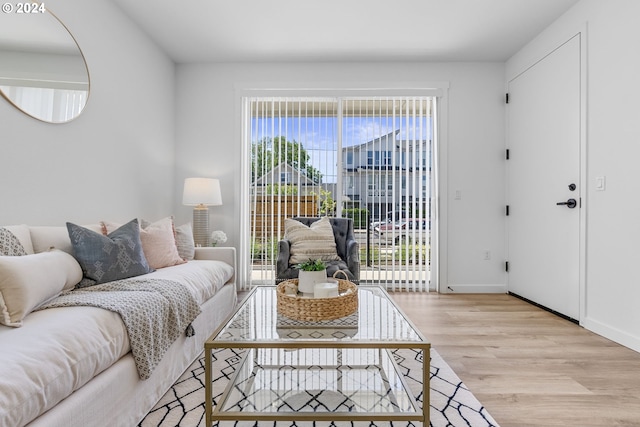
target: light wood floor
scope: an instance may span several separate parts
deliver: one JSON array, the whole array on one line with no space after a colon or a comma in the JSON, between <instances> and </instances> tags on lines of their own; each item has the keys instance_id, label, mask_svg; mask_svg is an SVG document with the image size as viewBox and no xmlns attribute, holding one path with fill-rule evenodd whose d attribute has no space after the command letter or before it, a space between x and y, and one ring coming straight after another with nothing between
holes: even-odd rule
<instances>
[{"instance_id":1,"label":"light wood floor","mask_svg":"<svg viewBox=\"0 0 640 427\"><path fill-rule=\"evenodd\" d=\"M640 426L640 353L614 343L581 327L518 299L504 294L484 295L392 293L394 299L502 427L558 426L569 427L589 427Z\"/></svg>"}]
</instances>

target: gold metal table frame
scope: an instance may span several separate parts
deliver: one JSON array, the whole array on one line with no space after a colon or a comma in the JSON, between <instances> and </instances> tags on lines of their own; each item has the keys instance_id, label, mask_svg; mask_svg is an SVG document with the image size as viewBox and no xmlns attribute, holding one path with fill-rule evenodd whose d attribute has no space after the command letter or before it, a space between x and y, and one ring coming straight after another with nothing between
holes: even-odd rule
<instances>
[{"instance_id":1,"label":"gold metal table frame","mask_svg":"<svg viewBox=\"0 0 640 427\"><path fill-rule=\"evenodd\" d=\"M294 421L419 421L429 426L429 384L430 344L391 299L382 287L362 285L358 287L358 312L345 318L327 322L297 322L279 315L276 309L276 292L274 286L259 286L253 289L236 310L205 343L205 404L206 426L211 426L213 420ZM244 356L213 409L212 351L221 348L244 349ZM348 409L338 409L334 412L310 410L293 410L286 401L303 392L312 395L322 387L335 389L351 401ZM391 350L404 348L422 350L422 408L408 387L393 358ZM268 404L270 399L275 399L272 405ZM374 399L376 404L367 404ZM373 393L377 399L369 398Z\"/></svg>"}]
</instances>

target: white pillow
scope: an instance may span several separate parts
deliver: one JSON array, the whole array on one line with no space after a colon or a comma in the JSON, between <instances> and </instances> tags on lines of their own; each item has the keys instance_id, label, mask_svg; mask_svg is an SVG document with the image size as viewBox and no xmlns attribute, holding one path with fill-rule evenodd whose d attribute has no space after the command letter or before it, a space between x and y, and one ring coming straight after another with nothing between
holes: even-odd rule
<instances>
[{"instance_id":1,"label":"white pillow","mask_svg":"<svg viewBox=\"0 0 640 427\"><path fill-rule=\"evenodd\" d=\"M319 259L326 261L340 260L337 252L333 228L328 217L322 217L321 219L313 223L308 227L295 219L285 218L285 230L284 239L291 241L289 264L295 264L302 263L310 259L314 260Z\"/></svg>"},{"instance_id":2,"label":"white pillow","mask_svg":"<svg viewBox=\"0 0 640 427\"><path fill-rule=\"evenodd\" d=\"M25 316L63 291L71 289L82 279L82 271L80 266L73 256L62 251L56 249L46 252L21 256L0 256L0 323L7 326L20 327Z\"/></svg>"}]
</instances>

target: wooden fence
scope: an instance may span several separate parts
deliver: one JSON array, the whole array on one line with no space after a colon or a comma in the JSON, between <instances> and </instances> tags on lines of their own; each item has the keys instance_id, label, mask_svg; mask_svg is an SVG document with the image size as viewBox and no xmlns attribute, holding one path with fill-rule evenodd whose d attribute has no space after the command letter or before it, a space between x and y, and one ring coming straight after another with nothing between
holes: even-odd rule
<instances>
[{"instance_id":1,"label":"wooden fence","mask_svg":"<svg viewBox=\"0 0 640 427\"><path fill-rule=\"evenodd\" d=\"M316 196L280 196L261 195L255 197L252 212L252 220L251 227L253 237L275 237L278 239L282 237L284 233L284 219L299 216L318 216L318 202Z\"/></svg>"}]
</instances>

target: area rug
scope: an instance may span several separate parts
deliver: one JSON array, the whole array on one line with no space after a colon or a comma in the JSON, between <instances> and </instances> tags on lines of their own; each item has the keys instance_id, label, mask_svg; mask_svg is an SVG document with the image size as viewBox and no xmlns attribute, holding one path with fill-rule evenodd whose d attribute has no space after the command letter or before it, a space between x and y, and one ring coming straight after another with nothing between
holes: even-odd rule
<instances>
[{"instance_id":1,"label":"area rug","mask_svg":"<svg viewBox=\"0 0 640 427\"><path fill-rule=\"evenodd\" d=\"M496 422L455 373L433 348L431 349L430 378L430 427L499 427ZM143 420L138 427L205 427L204 406L204 353L194 362ZM425 427L419 422L260 422L214 422L213 427L285 427L289 426L304 427L375 427L382 426ZM422 404L422 387L421 378L422 352L405 349L393 350L393 356L408 386L413 392L420 405ZM237 365L242 359L241 350L229 349L223 349L212 352L214 369L214 390L222 390L233 374ZM214 403L219 396L214 395Z\"/></svg>"}]
</instances>

